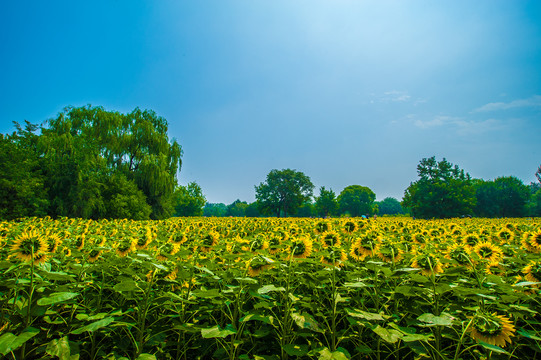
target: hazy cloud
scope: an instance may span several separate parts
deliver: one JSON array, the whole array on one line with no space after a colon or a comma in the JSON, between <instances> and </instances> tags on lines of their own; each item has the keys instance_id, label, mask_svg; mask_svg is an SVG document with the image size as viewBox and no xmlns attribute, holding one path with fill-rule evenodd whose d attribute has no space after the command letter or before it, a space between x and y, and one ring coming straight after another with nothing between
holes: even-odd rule
<instances>
[{"instance_id":1,"label":"hazy cloud","mask_svg":"<svg viewBox=\"0 0 541 360\"><path fill-rule=\"evenodd\" d=\"M502 121L495 119L489 119L478 121L470 120L458 117L446 116L437 116L429 120L424 121L419 119L414 120L414 125L422 129L436 128L446 126L455 128L455 129L459 135L479 134L502 129L505 125Z\"/></svg>"},{"instance_id":2,"label":"hazy cloud","mask_svg":"<svg viewBox=\"0 0 541 360\"><path fill-rule=\"evenodd\" d=\"M505 110L514 108L535 107L541 107L541 96L535 95L529 98L516 100L509 102L499 102L489 103L472 111L474 112L487 112L492 111Z\"/></svg>"}]
</instances>

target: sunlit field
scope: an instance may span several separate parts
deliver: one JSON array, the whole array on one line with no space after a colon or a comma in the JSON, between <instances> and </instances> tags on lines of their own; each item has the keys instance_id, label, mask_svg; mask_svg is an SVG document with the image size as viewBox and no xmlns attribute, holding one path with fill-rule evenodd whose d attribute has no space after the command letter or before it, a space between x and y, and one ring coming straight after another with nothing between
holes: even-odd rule
<instances>
[{"instance_id":1,"label":"sunlit field","mask_svg":"<svg viewBox=\"0 0 541 360\"><path fill-rule=\"evenodd\" d=\"M163 221L90 220L35 218L0 223L0 354L9 359L299 359L526 359L541 358L541 307L539 294L541 281L541 219L459 219L424 221L405 217L363 220L359 218L321 219L293 218L175 218Z\"/></svg>"}]
</instances>

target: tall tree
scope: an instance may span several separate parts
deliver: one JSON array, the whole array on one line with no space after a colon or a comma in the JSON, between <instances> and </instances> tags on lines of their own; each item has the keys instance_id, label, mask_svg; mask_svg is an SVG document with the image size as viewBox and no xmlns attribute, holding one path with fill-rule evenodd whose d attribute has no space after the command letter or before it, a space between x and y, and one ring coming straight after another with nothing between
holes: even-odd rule
<instances>
[{"instance_id":1,"label":"tall tree","mask_svg":"<svg viewBox=\"0 0 541 360\"><path fill-rule=\"evenodd\" d=\"M336 215L338 211L338 204L335 192L331 189L327 190L323 185L320 189L320 193L316 200L315 205L315 209L318 216L325 217Z\"/></svg>"},{"instance_id":2,"label":"tall tree","mask_svg":"<svg viewBox=\"0 0 541 360\"><path fill-rule=\"evenodd\" d=\"M234 201L234 202L227 206L225 216L242 217L246 216L245 215L246 209L248 206L247 202L243 201L240 201L240 199L238 199Z\"/></svg>"},{"instance_id":3,"label":"tall tree","mask_svg":"<svg viewBox=\"0 0 541 360\"><path fill-rule=\"evenodd\" d=\"M86 217L101 217L109 211L105 208L107 200L102 197L110 177L114 174L123 174L128 182L132 182L144 195L152 210L150 217L157 219L166 218L173 213L172 195L177 183L176 177L181 165L182 149L175 140L169 141L167 134L167 121L152 111L136 109L128 114L106 111L101 107L89 107L68 107L56 117L47 121L47 126L42 128L40 143L45 170L47 174L51 215Z\"/></svg>"},{"instance_id":4,"label":"tall tree","mask_svg":"<svg viewBox=\"0 0 541 360\"><path fill-rule=\"evenodd\" d=\"M357 217L363 215L372 215L374 211L374 203L376 196L374 192L370 188L359 185L351 185L344 188L338 197L339 206L341 214L349 214L350 216Z\"/></svg>"},{"instance_id":5,"label":"tall tree","mask_svg":"<svg viewBox=\"0 0 541 360\"><path fill-rule=\"evenodd\" d=\"M407 188L403 200L402 205L410 209L412 215L421 218L446 218L455 217L472 214L476 201L475 192L470 175L466 173L457 166L449 163L444 157L442 161L437 162L435 157L422 159L417 167L419 179Z\"/></svg>"},{"instance_id":6,"label":"tall tree","mask_svg":"<svg viewBox=\"0 0 541 360\"><path fill-rule=\"evenodd\" d=\"M529 188L519 179L513 176L507 176L505 177L499 177L494 180L494 183L497 191L495 199L498 209L498 216L503 217L518 217L525 216L527 212L526 206L530 196Z\"/></svg>"},{"instance_id":7,"label":"tall tree","mask_svg":"<svg viewBox=\"0 0 541 360\"><path fill-rule=\"evenodd\" d=\"M376 202L376 206L377 204L379 209L378 214L383 215L387 214L388 215L392 215L403 214L404 212L402 207L399 201L396 199L392 197L388 197L383 200L379 202Z\"/></svg>"},{"instance_id":8,"label":"tall tree","mask_svg":"<svg viewBox=\"0 0 541 360\"><path fill-rule=\"evenodd\" d=\"M11 219L29 216L43 216L47 214L48 201L47 190L44 185L45 179L40 167L38 154L36 146L38 136L34 133L38 127L27 122L24 129L16 122L17 131L10 135L0 134L0 219Z\"/></svg>"},{"instance_id":9,"label":"tall tree","mask_svg":"<svg viewBox=\"0 0 541 360\"><path fill-rule=\"evenodd\" d=\"M192 182L185 186L178 186L174 193L174 200L175 216L203 216L203 209L206 203L206 199L203 194L201 187L195 182Z\"/></svg>"},{"instance_id":10,"label":"tall tree","mask_svg":"<svg viewBox=\"0 0 541 360\"><path fill-rule=\"evenodd\" d=\"M273 169L268 174L265 182L255 187L256 197L260 210L264 213L277 216L277 217L295 214L298 208L304 203L311 200L314 186L308 176L301 172L295 170L287 169L279 170Z\"/></svg>"}]
</instances>

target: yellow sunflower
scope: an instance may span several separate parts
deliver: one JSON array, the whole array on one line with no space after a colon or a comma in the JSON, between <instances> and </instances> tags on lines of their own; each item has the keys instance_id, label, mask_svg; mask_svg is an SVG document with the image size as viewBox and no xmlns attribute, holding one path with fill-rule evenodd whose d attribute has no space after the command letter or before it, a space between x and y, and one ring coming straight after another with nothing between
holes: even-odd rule
<instances>
[{"instance_id":1,"label":"yellow sunflower","mask_svg":"<svg viewBox=\"0 0 541 360\"><path fill-rule=\"evenodd\" d=\"M368 255L364 248L363 248L361 243L361 239L356 239L351 246L349 253L350 258L351 258L357 261L363 261Z\"/></svg>"},{"instance_id":2,"label":"yellow sunflower","mask_svg":"<svg viewBox=\"0 0 541 360\"><path fill-rule=\"evenodd\" d=\"M508 317L494 313L490 314L486 313L477 313L473 319L471 329L471 335L475 340L482 341L488 344L498 346L503 348L508 343L512 342L510 338L516 330Z\"/></svg>"},{"instance_id":3,"label":"yellow sunflower","mask_svg":"<svg viewBox=\"0 0 541 360\"><path fill-rule=\"evenodd\" d=\"M344 266L346 261L348 257L346 252L339 247L335 246L327 247L326 254L321 257L321 262L325 265L331 267L340 267Z\"/></svg>"},{"instance_id":4,"label":"yellow sunflower","mask_svg":"<svg viewBox=\"0 0 541 360\"><path fill-rule=\"evenodd\" d=\"M48 246L47 241L36 231L25 231L15 238L15 240L10 249L12 256L23 261L32 261L35 263L45 262Z\"/></svg>"},{"instance_id":5,"label":"yellow sunflower","mask_svg":"<svg viewBox=\"0 0 541 360\"><path fill-rule=\"evenodd\" d=\"M317 223L316 224L314 229L317 234L321 234L331 230L331 226L330 222L326 221L322 220L324 221L320 221Z\"/></svg>"},{"instance_id":6,"label":"yellow sunflower","mask_svg":"<svg viewBox=\"0 0 541 360\"><path fill-rule=\"evenodd\" d=\"M532 233L529 238L529 243L532 248L535 249L535 252L540 252L541 250L541 230Z\"/></svg>"},{"instance_id":7,"label":"yellow sunflower","mask_svg":"<svg viewBox=\"0 0 541 360\"><path fill-rule=\"evenodd\" d=\"M443 268L440 261L434 254L428 253L421 253L414 257L411 266L414 268L421 269L421 273L426 276L429 276L434 274L443 273Z\"/></svg>"},{"instance_id":8,"label":"yellow sunflower","mask_svg":"<svg viewBox=\"0 0 541 360\"><path fill-rule=\"evenodd\" d=\"M477 244L473 249L473 250L481 259L486 261L490 264L497 264L501 260L503 256L503 252L500 247L497 246L488 241L484 241Z\"/></svg>"},{"instance_id":9,"label":"yellow sunflower","mask_svg":"<svg viewBox=\"0 0 541 360\"><path fill-rule=\"evenodd\" d=\"M310 256L313 250L313 243L311 239L307 236L302 236L292 241L293 243L290 249L290 255L294 258L306 258Z\"/></svg>"},{"instance_id":10,"label":"yellow sunflower","mask_svg":"<svg viewBox=\"0 0 541 360\"><path fill-rule=\"evenodd\" d=\"M471 249L466 245L459 243L455 243L447 249L446 253L445 258L456 261L460 265L470 267L471 263L470 255Z\"/></svg>"},{"instance_id":11,"label":"yellow sunflower","mask_svg":"<svg viewBox=\"0 0 541 360\"><path fill-rule=\"evenodd\" d=\"M539 261L531 261L522 271L525 275L526 280L533 282L541 282L541 261L537 260Z\"/></svg>"},{"instance_id":12,"label":"yellow sunflower","mask_svg":"<svg viewBox=\"0 0 541 360\"><path fill-rule=\"evenodd\" d=\"M340 237L337 232L333 231L328 231L321 234L320 241L323 248L327 248L330 246L337 246L337 247L341 245Z\"/></svg>"}]
</instances>

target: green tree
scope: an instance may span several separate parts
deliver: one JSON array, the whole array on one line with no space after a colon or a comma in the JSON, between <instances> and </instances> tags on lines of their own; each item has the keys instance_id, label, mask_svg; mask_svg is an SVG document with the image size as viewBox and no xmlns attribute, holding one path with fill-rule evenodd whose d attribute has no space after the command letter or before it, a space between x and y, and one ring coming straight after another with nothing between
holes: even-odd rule
<instances>
[{"instance_id":1,"label":"green tree","mask_svg":"<svg viewBox=\"0 0 541 360\"><path fill-rule=\"evenodd\" d=\"M308 218L309 217L313 217L315 213L315 206L311 201L307 201L300 205L295 215L297 217L304 217Z\"/></svg>"},{"instance_id":2,"label":"green tree","mask_svg":"<svg viewBox=\"0 0 541 360\"><path fill-rule=\"evenodd\" d=\"M372 215L374 208L373 208L376 195L370 188L359 185L351 185L342 190L338 197L338 201L340 212L343 214L348 214L354 217L358 217L362 215Z\"/></svg>"},{"instance_id":3,"label":"green tree","mask_svg":"<svg viewBox=\"0 0 541 360\"><path fill-rule=\"evenodd\" d=\"M257 201L253 201L255 202L250 203L245 210L245 213L246 217L260 217L261 215L261 213L260 213Z\"/></svg>"},{"instance_id":4,"label":"green tree","mask_svg":"<svg viewBox=\"0 0 541 360\"><path fill-rule=\"evenodd\" d=\"M304 203L311 200L314 186L309 177L302 173L295 170L287 169L279 170L273 169L268 174L265 182L255 187L256 197L260 211L265 214L274 215L278 217L295 214L298 208Z\"/></svg>"},{"instance_id":5,"label":"green tree","mask_svg":"<svg viewBox=\"0 0 541 360\"><path fill-rule=\"evenodd\" d=\"M129 180L121 173L111 175L106 181L104 189L102 193L105 212L104 217L114 219L123 219L144 220L148 219L153 209L147 204L145 195L137 186L134 182Z\"/></svg>"},{"instance_id":6,"label":"green tree","mask_svg":"<svg viewBox=\"0 0 541 360\"><path fill-rule=\"evenodd\" d=\"M182 148L175 140L169 141L167 134L167 121L150 110L141 111L137 108L129 114L106 111L101 107L68 107L56 117L47 121L47 126L42 128L39 142L47 181L46 186L49 190L50 214L54 216L89 217L102 217L107 211L103 196L110 178L114 174L122 174L143 193L152 210L150 217L156 219L162 219L170 216L173 211L172 195L178 181L176 177L181 165Z\"/></svg>"},{"instance_id":7,"label":"green tree","mask_svg":"<svg viewBox=\"0 0 541 360\"><path fill-rule=\"evenodd\" d=\"M519 217L527 215L527 208L526 206L530 196L529 188L519 179L513 176L507 176L505 177L499 177L494 180L494 182L497 192L495 200L498 207L498 217Z\"/></svg>"},{"instance_id":8,"label":"green tree","mask_svg":"<svg viewBox=\"0 0 541 360\"><path fill-rule=\"evenodd\" d=\"M42 173L36 146L38 136L34 133L38 127L27 122L24 130L18 123L14 123L18 131L10 135L0 134L0 219L12 219L29 216L43 216L47 214L48 200L47 191L44 185L45 179Z\"/></svg>"},{"instance_id":9,"label":"green tree","mask_svg":"<svg viewBox=\"0 0 541 360\"><path fill-rule=\"evenodd\" d=\"M338 210L338 204L335 192L331 189L327 190L323 185L320 189L320 193L315 202L315 210L318 216L323 217L333 216L337 214Z\"/></svg>"},{"instance_id":10,"label":"green tree","mask_svg":"<svg viewBox=\"0 0 541 360\"><path fill-rule=\"evenodd\" d=\"M473 184L474 184L476 200L476 205L474 209L474 214L479 217L485 217L489 218L498 216L499 211L498 204L496 200L498 191L494 182L492 181L487 181L479 179L474 179Z\"/></svg>"},{"instance_id":11,"label":"green tree","mask_svg":"<svg viewBox=\"0 0 541 360\"><path fill-rule=\"evenodd\" d=\"M200 186L195 182L190 182L187 186L183 186L179 185L176 189L174 193L174 210L175 208L174 216L203 216L203 209L206 203L206 199L203 194Z\"/></svg>"},{"instance_id":12,"label":"green tree","mask_svg":"<svg viewBox=\"0 0 541 360\"><path fill-rule=\"evenodd\" d=\"M379 202L376 202L376 205L378 205L378 214L383 215L391 215L404 214L403 208L402 207L399 201L395 198L391 197L388 197L383 200Z\"/></svg>"},{"instance_id":13,"label":"green tree","mask_svg":"<svg viewBox=\"0 0 541 360\"><path fill-rule=\"evenodd\" d=\"M203 209L203 216L208 217L222 217L226 215L227 207L225 204L221 203L206 203Z\"/></svg>"},{"instance_id":14,"label":"green tree","mask_svg":"<svg viewBox=\"0 0 541 360\"><path fill-rule=\"evenodd\" d=\"M470 175L466 173L456 165L455 166L444 159L438 163L434 157L422 159L417 167L419 179L413 183L406 189L402 204L405 207L409 208L413 216L421 218L445 218L456 217L468 214L472 214L476 203L475 190Z\"/></svg>"}]
</instances>

